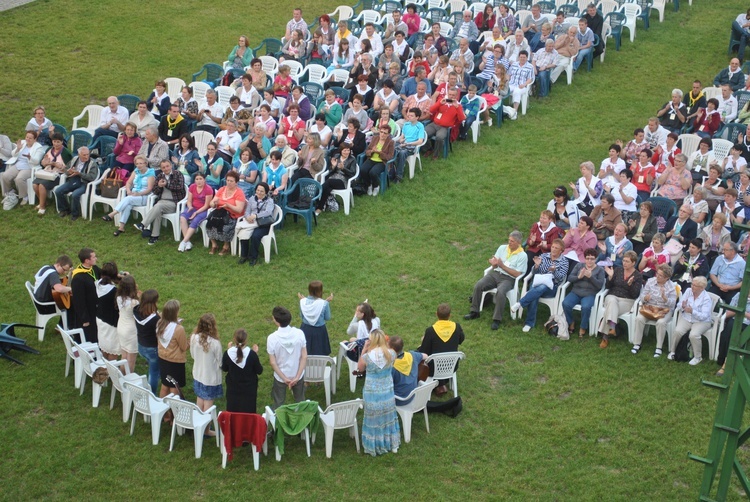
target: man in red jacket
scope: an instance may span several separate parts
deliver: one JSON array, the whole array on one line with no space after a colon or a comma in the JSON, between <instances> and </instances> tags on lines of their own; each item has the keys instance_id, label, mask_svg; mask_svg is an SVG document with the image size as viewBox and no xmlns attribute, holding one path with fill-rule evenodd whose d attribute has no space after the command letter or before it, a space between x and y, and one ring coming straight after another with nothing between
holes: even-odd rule
<instances>
[{"instance_id":1,"label":"man in red jacket","mask_svg":"<svg viewBox=\"0 0 750 502\"><path fill-rule=\"evenodd\" d=\"M435 136L435 141L432 150L433 159L437 159L440 153L443 149L443 142L449 139L450 131L452 127L460 125L466 118L463 110L457 98L458 92L455 88L448 91L447 97L435 102L430 108L431 113L434 121L425 127L425 131L428 138Z\"/></svg>"}]
</instances>

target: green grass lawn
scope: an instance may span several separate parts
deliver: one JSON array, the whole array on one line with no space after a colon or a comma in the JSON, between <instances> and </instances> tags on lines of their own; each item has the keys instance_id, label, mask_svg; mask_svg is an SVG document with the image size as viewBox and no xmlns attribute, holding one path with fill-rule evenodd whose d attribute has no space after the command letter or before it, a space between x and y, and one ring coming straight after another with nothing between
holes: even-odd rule
<instances>
[{"instance_id":1,"label":"green grass lawn","mask_svg":"<svg viewBox=\"0 0 750 502\"><path fill-rule=\"evenodd\" d=\"M486 311L480 320L462 323L467 336L458 380L465 411L456 419L431 415L431 434L416 417L411 442L394 454L375 459L357 454L345 431L336 434L332 459L325 459L322 431L309 459L301 441L290 441L281 463L264 456L259 473L253 472L251 458L243 451L222 471L219 451L207 440L201 460L194 459L192 440L183 436L169 453L169 430L164 426L159 446L151 446L149 427L139 420L134 438L120 419L119 398L114 411L108 410L109 390L104 391L100 408L91 408L90 383L83 398L64 377L64 345L50 326L43 344L30 332L22 334L42 355L21 355L26 367L0 362L4 398L1 416L4 445L0 467L1 499L148 499L164 494L176 499L205 498L366 499L399 489L395 498L498 500L684 500L697 498L703 471L686 453L706 454L717 395L699 383L718 369L709 360L694 368L651 358L654 336L646 336L644 350L634 357L626 340L615 340L603 351L594 338L561 342L536 330L523 335L520 323L506 320L498 332L489 331L491 317ZM116 240L111 235L114 227L96 218L92 222L61 220L51 211L41 220L26 206L0 216L0 320L31 323L34 316L22 283L61 253L75 255L82 246L92 246L103 261L113 260L134 275L141 289L157 288L163 301L177 297L189 332L206 310L215 313L224 343L241 326L260 347L265 370L259 390L259 409L270 403L271 370L265 350L265 337L275 329L269 313L275 304L288 306L299 324L296 294L317 278L335 295L329 327L333 346L342 339L356 304L369 297L387 333L404 337L408 349L416 347L439 302L452 303L456 321L469 309L466 299L494 250L515 227L526 233L557 186L576 179L581 161L600 162L614 138L625 140L668 100L673 87L687 89L696 77L707 85L727 62L726 44L730 21L746 8L745 2L698 0L675 13L669 4L663 25L654 14L647 32L639 21L635 44L625 38L618 53L612 40L603 66L597 61L592 72L579 71L568 88L561 79L546 99L531 98L528 115L499 129L483 127L479 144L457 143L449 160L425 163L423 172L379 198L359 197L350 215L324 213L310 238L291 218L277 235L279 251L268 265L239 267L231 257L209 256L202 247L179 255L168 233L152 248L131 227ZM270 8L259 2L162 2L133 6L112 1L40 0L0 16L2 132L17 140L35 105L44 103L52 120L67 126L87 103L103 103L109 94L131 93L146 97L157 78L176 76L186 80L206 62L222 62L242 32L256 45L267 34L281 34L293 5ZM299 2L309 23L315 12L332 11L337 2ZM334 401L354 398L346 382L342 377ZM310 387L308 398L324 401L323 387ZM740 500L739 484L734 482L729 498ZM136 371L147 372L141 358Z\"/></svg>"}]
</instances>

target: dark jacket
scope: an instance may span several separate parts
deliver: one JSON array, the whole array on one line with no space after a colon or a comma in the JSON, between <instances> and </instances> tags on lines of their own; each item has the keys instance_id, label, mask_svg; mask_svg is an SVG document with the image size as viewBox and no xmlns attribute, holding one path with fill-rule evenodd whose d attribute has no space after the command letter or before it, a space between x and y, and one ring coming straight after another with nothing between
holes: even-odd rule
<instances>
[{"instance_id":1,"label":"dark jacket","mask_svg":"<svg viewBox=\"0 0 750 502\"><path fill-rule=\"evenodd\" d=\"M180 171L173 169L166 187L171 191L173 201L177 203L183 199L186 194L184 176ZM160 170L156 172L154 187L152 193L157 196L157 200L161 199L164 188L159 186L159 181L166 178L163 172Z\"/></svg>"},{"instance_id":2,"label":"dark jacket","mask_svg":"<svg viewBox=\"0 0 750 502\"><path fill-rule=\"evenodd\" d=\"M696 222L690 218L688 218L680 230L679 234L675 234L674 237L681 236L679 240L683 243L683 247L687 248L691 240L695 239L698 235L698 227ZM665 234L673 230L678 219L678 216L672 216L667 222L664 228L663 233Z\"/></svg>"},{"instance_id":3,"label":"dark jacket","mask_svg":"<svg viewBox=\"0 0 750 502\"><path fill-rule=\"evenodd\" d=\"M643 243L649 246L653 237L658 231L658 224L656 218L652 215L650 215L643 229ZM638 231L638 227L640 223L640 215L634 217L637 218L636 226L628 229L627 238L632 241L632 239ZM631 218L631 220L635 218Z\"/></svg>"}]
</instances>

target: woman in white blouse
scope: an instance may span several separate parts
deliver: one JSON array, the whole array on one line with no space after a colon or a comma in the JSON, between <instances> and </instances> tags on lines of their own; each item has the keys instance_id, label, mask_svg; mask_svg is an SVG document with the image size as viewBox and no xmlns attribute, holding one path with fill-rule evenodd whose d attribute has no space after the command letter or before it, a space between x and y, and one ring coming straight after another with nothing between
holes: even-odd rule
<instances>
[{"instance_id":1,"label":"woman in white blouse","mask_svg":"<svg viewBox=\"0 0 750 502\"><path fill-rule=\"evenodd\" d=\"M12 189L14 184L18 195L21 200L20 205L28 204L28 188L27 181L32 175L33 169L38 169L45 153L45 147L37 141L38 133L34 131L27 131L24 140L19 140L16 145L12 153L12 157L5 162L6 166L5 172L0 175L0 180L3 194L7 194Z\"/></svg>"},{"instance_id":2,"label":"woman in white blouse","mask_svg":"<svg viewBox=\"0 0 750 502\"><path fill-rule=\"evenodd\" d=\"M693 278L691 286L682 297L678 310L679 316L674 331L668 359L673 360L676 348L682 336L688 333L693 352L693 357L688 364L694 366L702 362L702 335L711 329L713 305L711 295L706 291L707 281L705 277L699 276Z\"/></svg>"}]
</instances>

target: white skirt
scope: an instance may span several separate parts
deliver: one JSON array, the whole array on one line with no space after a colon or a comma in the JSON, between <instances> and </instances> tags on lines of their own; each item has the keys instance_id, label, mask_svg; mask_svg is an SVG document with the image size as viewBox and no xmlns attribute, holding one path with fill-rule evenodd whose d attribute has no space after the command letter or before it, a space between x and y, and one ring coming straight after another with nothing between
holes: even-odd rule
<instances>
[{"instance_id":1,"label":"white skirt","mask_svg":"<svg viewBox=\"0 0 750 502\"><path fill-rule=\"evenodd\" d=\"M121 354L120 343L117 334L117 328L108 324L97 318L97 322L99 346L102 351L110 354L119 355Z\"/></svg>"}]
</instances>

